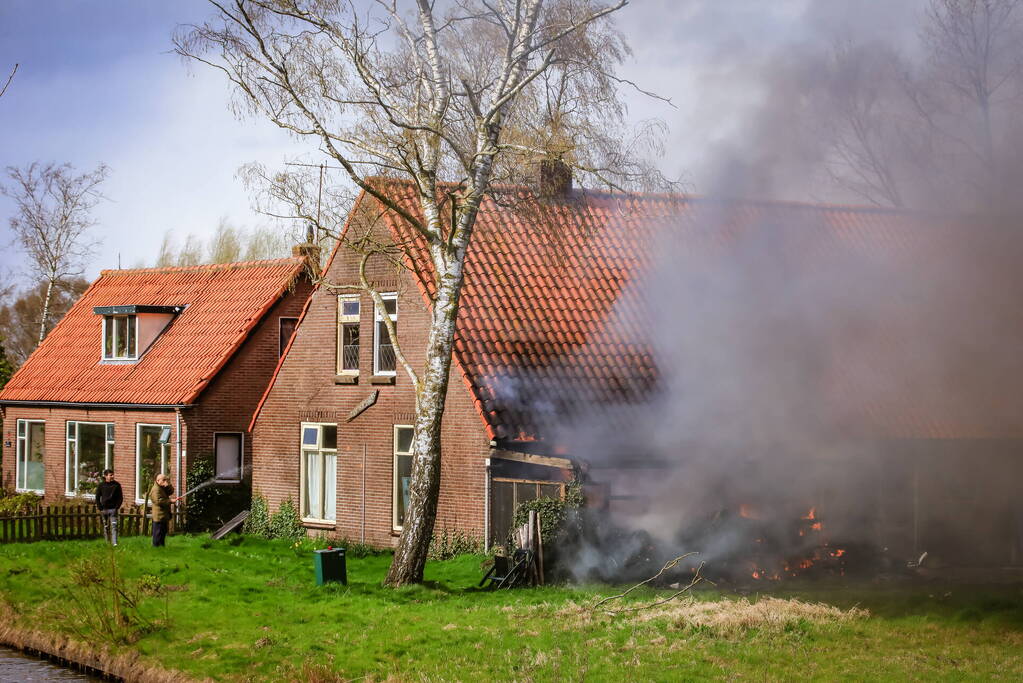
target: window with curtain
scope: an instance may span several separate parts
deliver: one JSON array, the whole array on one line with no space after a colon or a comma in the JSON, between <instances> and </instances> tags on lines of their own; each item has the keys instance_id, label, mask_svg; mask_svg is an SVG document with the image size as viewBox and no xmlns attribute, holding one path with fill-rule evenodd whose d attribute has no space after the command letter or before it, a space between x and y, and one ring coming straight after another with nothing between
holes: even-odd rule
<instances>
[{"instance_id":1,"label":"window with curtain","mask_svg":"<svg viewBox=\"0 0 1023 683\"><path fill-rule=\"evenodd\" d=\"M33 420L17 420L16 489L23 491L44 492L44 459L45 437L45 422Z\"/></svg>"},{"instance_id":2,"label":"window with curtain","mask_svg":"<svg viewBox=\"0 0 1023 683\"><path fill-rule=\"evenodd\" d=\"M301 516L307 520L334 522L336 517L337 445L338 429L336 424L302 423L301 430Z\"/></svg>"}]
</instances>

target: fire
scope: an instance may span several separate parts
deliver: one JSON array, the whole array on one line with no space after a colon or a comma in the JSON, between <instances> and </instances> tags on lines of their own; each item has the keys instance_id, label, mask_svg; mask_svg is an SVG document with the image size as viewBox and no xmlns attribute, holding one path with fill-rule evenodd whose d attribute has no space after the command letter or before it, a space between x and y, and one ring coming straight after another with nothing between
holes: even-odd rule
<instances>
[{"instance_id":1,"label":"fire","mask_svg":"<svg viewBox=\"0 0 1023 683\"><path fill-rule=\"evenodd\" d=\"M811 507L808 512L806 516L802 517L802 519L807 520L816 520L816 507Z\"/></svg>"},{"instance_id":2,"label":"fire","mask_svg":"<svg viewBox=\"0 0 1023 683\"><path fill-rule=\"evenodd\" d=\"M846 551L845 549L836 549L836 550L830 552L831 557L837 557L835 558L841 557L845 555Z\"/></svg>"},{"instance_id":3,"label":"fire","mask_svg":"<svg viewBox=\"0 0 1023 683\"><path fill-rule=\"evenodd\" d=\"M739 505L739 515L744 518L749 519L759 519L760 517L759 513L753 505L744 503Z\"/></svg>"}]
</instances>

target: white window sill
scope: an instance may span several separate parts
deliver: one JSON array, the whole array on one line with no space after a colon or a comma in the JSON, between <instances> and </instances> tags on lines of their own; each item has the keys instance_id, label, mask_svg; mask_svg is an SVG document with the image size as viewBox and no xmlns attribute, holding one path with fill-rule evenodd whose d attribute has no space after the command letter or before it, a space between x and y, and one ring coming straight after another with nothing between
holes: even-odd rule
<instances>
[{"instance_id":1,"label":"white window sill","mask_svg":"<svg viewBox=\"0 0 1023 683\"><path fill-rule=\"evenodd\" d=\"M43 495L45 490L40 490L21 488L15 488L15 493L33 493L39 495Z\"/></svg>"},{"instance_id":2,"label":"white window sill","mask_svg":"<svg viewBox=\"0 0 1023 683\"><path fill-rule=\"evenodd\" d=\"M95 494L81 493L83 494L77 494L73 492L69 492L65 491L65 497L71 499L78 498L82 498L88 500L95 500Z\"/></svg>"},{"instance_id":3,"label":"white window sill","mask_svg":"<svg viewBox=\"0 0 1023 683\"><path fill-rule=\"evenodd\" d=\"M316 519L303 517L301 520L304 525L312 527L325 528L335 528L337 523L333 520Z\"/></svg>"},{"instance_id":4,"label":"white window sill","mask_svg":"<svg viewBox=\"0 0 1023 683\"><path fill-rule=\"evenodd\" d=\"M110 365L124 365L137 363L139 359L137 358L130 358L116 359L110 358L112 359L101 359L99 364Z\"/></svg>"}]
</instances>

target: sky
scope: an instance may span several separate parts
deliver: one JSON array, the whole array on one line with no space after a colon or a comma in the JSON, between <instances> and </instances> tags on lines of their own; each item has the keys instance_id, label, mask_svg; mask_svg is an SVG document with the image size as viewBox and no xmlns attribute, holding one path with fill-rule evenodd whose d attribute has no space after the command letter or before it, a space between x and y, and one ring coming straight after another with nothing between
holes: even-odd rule
<instances>
[{"instance_id":1,"label":"sky","mask_svg":"<svg viewBox=\"0 0 1023 683\"><path fill-rule=\"evenodd\" d=\"M255 161L276 169L289 159L319 160L315 148L258 119L237 119L229 108L229 88L221 75L201 65L187 64L171 52L171 34L177 25L201 21L212 13L207 0L0 0L0 72L6 75L15 62L21 67L0 105L0 167L23 166L33 161L69 162L81 171L106 163L112 172L102 191L108 199L96 208L96 235L104 245L85 273L91 279L103 268L152 265L164 234L169 231L180 241L188 234L209 235L225 216L236 226L254 228L267 222L252 209L249 194L235 174L241 165ZM667 153L659 163L666 175L683 178L698 191L721 146L742 140L765 93L758 72L780 49L820 38L837 25L855 27L867 8L891 13L884 30L898 33L908 25L913 3L876 0L633 0L616 19L635 51L620 74L672 100L673 107L626 90L631 122L657 117L668 123ZM24 274L6 222L12 211L10 200L0 197L0 273L21 280Z\"/></svg>"}]
</instances>

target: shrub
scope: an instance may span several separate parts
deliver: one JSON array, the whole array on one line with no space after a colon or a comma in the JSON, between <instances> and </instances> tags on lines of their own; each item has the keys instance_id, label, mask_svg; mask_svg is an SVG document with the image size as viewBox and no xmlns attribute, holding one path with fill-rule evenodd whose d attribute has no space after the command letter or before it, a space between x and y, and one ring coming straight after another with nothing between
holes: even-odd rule
<instances>
[{"instance_id":1,"label":"shrub","mask_svg":"<svg viewBox=\"0 0 1023 683\"><path fill-rule=\"evenodd\" d=\"M355 541L343 536L325 534L321 533L314 537L306 536L295 541L293 548L298 552L308 552L329 547L336 548L343 548L347 558L362 558L382 554L386 552L369 544Z\"/></svg>"},{"instance_id":2,"label":"shrub","mask_svg":"<svg viewBox=\"0 0 1023 683\"><path fill-rule=\"evenodd\" d=\"M270 517L266 499L260 494L254 493L251 500L250 513L243 526L243 532L247 534L268 538L270 537Z\"/></svg>"},{"instance_id":3,"label":"shrub","mask_svg":"<svg viewBox=\"0 0 1023 683\"><path fill-rule=\"evenodd\" d=\"M8 490L4 490L0 497L0 516L10 516L28 513L42 501L41 497L34 493L30 492L18 493Z\"/></svg>"},{"instance_id":4,"label":"shrub","mask_svg":"<svg viewBox=\"0 0 1023 683\"><path fill-rule=\"evenodd\" d=\"M306 535L305 529L302 523L298 512L290 498L281 503L277 512L272 515L269 520L269 538L300 539Z\"/></svg>"},{"instance_id":5,"label":"shrub","mask_svg":"<svg viewBox=\"0 0 1023 683\"><path fill-rule=\"evenodd\" d=\"M116 552L111 545L108 552L83 558L71 565L62 608L61 619L78 638L86 642L119 645L135 642L138 638L154 629L156 624L144 616L141 607L145 596L154 594L153 590L155 586L153 579L145 577L135 582L125 581Z\"/></svg>"},{"instance_id":6,"label":"shrub","mask_svg":"<svg viewBox=\"0 0 1023 683\"><path fill-rule=\"evenodd\" d=\"M429 548L429 558L435 560L446 560L464 554L481 554L485 551L482 539L465 532L444 528L439 533L435 532Z\"/></svg>"},{"instance_id":7,"label":"shrub","mask_svg":"<svg viewBox=\"0 0 1023 683\"><path fill-rule=\"evenodd\" d=\"M524 501L516 506L512 527L509 531L509 540L513 530L527 523L530 511L536 511L540 524L542 540L546 548L551 546L556 539L566 518L566 514L570 510L581 508L585 502L581 490L581 486L576 480L567 485L564 498L559 499L543 497L528 501Z\"/></svg>"},{"instance_id":8,"label":"shrub","mask_svg":"<svg viewBox=\"0 0 1023 683\"><path fill-rule=\"evenodd\" d=\"M300 541L306 537L306 532L294 503L289 499L285 500L279 507L277 512L271 515L265 497L258 493L253 495L250 510L250 514L243 527L244 533L253 535L268 539L279 538Z\"/></svg>"}]
</instances>

